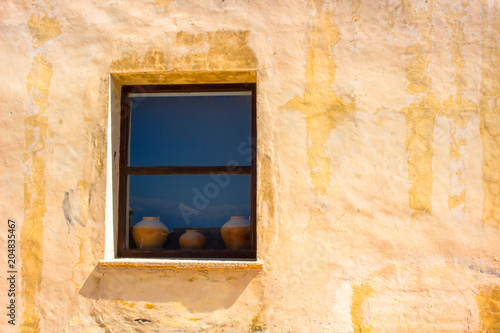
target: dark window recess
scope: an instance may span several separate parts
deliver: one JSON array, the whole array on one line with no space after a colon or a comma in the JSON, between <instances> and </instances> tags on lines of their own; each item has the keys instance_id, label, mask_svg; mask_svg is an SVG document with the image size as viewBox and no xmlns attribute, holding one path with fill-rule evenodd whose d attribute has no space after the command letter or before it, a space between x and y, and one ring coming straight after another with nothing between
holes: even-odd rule
<instances>
[{"instance_id":1,"label":"dark window recess","mask_svg":"<svg viewBox=\"0 0 500 333\"><path fill-rule=\"evenodd\" d=\"M203 85L188 85L122 86L121 102L119 191L118 256L133 258L183 258L246 259L251 260L256 258L256 84L207 84Z\"/></svg>"}]
</instances>

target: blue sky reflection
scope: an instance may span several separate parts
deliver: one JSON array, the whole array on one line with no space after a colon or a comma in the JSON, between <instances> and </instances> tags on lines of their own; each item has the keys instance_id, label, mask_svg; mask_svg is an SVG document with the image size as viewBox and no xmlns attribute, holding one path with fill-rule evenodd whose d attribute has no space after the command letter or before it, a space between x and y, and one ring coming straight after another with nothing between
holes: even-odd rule
<instances>
[{"instance_id":1,"label":"blue sky reflection","mask_svg":"<svg viewBox=\"0 0 500 333\"><path fill-rule=\"evenodd\" d=\"M250 216L250 193L251 179L250 175L218 175L153 175L129 176L130 186L129 207L134 211L133 218L134 224L140 221L145 216L161 216L160 220L170 228L181 227L199 228L204 227L220 227L234 215Z\"/></svg>"},{"instance_id":2,"label":"blue sky reflection","mask_svg":"<svg viewBox=\"0 0 500 333\"><path fill-rule=\"evenodd\" d=\"M207 95L185 94L150 94L146 97L140 95L132 98L131 121L130 166L225 166L231 160L235 161L240 165L250 165L249 153L244 154L244 142L248 143L251 132L251 95Z\"/></svg>"}]
</instances>

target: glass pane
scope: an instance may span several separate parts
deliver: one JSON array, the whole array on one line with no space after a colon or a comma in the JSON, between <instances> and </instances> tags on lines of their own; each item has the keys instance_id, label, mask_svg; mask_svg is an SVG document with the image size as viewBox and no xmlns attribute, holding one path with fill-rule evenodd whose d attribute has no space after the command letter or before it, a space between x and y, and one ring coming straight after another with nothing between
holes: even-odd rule
<instances>
[{"instance_id":1,"label":"glass pane","mask_svg":"<svg viewBox=\"0 0 500 333\"><path fill-rule=\"evenodd\" d=\"M180 249L180 237L188 230L196 230L205 237L205 244L202 249L224 249L228 247L221 233L221 227L234 216L241 216L248 220L250 214L251 176L246 175L211 174L213 175L129 175L129 201L131 225L135 226L146 217L158 217L161 222L169 228L168 238L162 248L173 249ZM140 247L133 241L134 237L130 237L130 248ZM249 249L249 242L247 242L241 249ZM132 229L129 234L132 236Z\"/></svg>"},{"instance_id":2,"label":"glass pane","mask_svg":"<svg viewBox=\"0 0 500 333\"><path fill-rule=\"evenodd\" d=\"M223 166L229 163L247 166L251 164L250 138L251 134L251 92L228 92L226 93L161 93L131 94L131 115L130 166Z\"/></svg>"}]
</instances>

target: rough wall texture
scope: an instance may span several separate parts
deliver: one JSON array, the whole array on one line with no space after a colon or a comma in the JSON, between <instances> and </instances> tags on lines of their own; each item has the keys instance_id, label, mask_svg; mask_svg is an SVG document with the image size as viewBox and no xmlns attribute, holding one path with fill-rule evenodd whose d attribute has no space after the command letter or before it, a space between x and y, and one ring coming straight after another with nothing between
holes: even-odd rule
<instances>
[{"instance_id":1,"label":"rough wall texture","mask_svg":"<svg viewBox=\"0 0 500 333\"><path fill-rule=\"evenodd\" d=\"M2 65L0 160L1 208L0 240L7 245L7 218L17 221L17 262L19 266L16 327L8 324L6 315L0 322L1 332L254 332L500 332L500 323L500 83L500 5L498 1L416 0L390 1L247 1L243 0L197 1L154 0L138 1L7 1L0 2L0 57ZM258 255L264 267L242 269L187 269L103 266L105 239L106 157L110 73L144 73L207 71L216 78L222 71L256 70L258 87ZM0 305L7 304L7 246L0 257Z\"/></svg>"}]
</instances>

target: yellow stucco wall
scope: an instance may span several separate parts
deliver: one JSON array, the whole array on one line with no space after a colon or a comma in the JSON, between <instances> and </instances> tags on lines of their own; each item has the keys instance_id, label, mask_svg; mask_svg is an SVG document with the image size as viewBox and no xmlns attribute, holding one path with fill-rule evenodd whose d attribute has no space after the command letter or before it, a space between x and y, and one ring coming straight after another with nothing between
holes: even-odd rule
<instances>
[{"instance_id":1,"label":"yellow stucco wall","mask_svg":"<svg viewBox=\"0 0 500 333\"><path fill-rule=\"evenodd\" d=\"M1 332L380 332L500 332L500 83L500 5L499 1L415 0L391 1L247 1L241 0L195 1L157 0L135 1L28 1L10 0L0 2L0 57L2 65L0 158L1 210L0 244L7 244L7 219L16 221L17 249L16 326L9 325L5 314L0 321ZM110 162L107 157L109 109L113 111L112 80L170 82L258 82L258 255L263 267L138 267L101 265L106 249L106 184ZM7 245L0 256L0 306L8 306ZM71 222L66 221L62 202L70 207Z\"/></svg>"}]
</instances>

